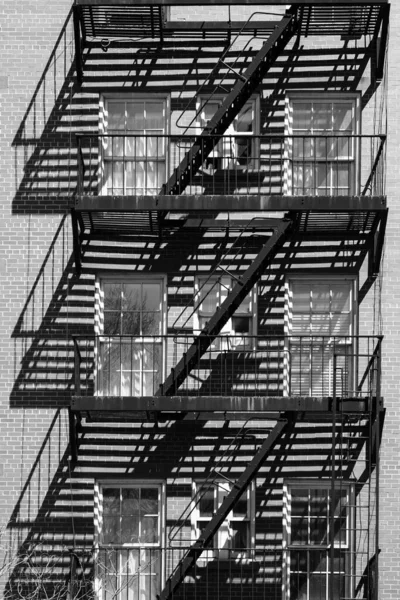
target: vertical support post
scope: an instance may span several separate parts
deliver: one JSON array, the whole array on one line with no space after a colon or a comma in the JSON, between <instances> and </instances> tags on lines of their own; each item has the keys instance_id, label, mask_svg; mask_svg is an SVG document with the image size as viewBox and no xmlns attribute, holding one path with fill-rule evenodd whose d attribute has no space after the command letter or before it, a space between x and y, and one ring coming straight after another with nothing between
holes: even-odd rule
<instances>
[{"instance_id":1,"label":"vertical support post","mask_svg":"<svg viewBox=\"0 0 400 600\"><path fill-rule=\"evenodd\" d=\"M74 414L70 407L68 407L69 427L69 435L70 447L71 459L74 464L77 460L77 438L76 423L76 419Z\"/></svg>"},{"instance_id":2,"label":"vertical support post","mask_svg":"<svg viewBox=\"0 0 400 600\"><path fill-rule=\"evenodd\" d=\"M73 249L74 259L77 276L80 277L82 265L81 244L77 217L75 209L71 209L71 215L73 238Z\"/></svg>"},{"instance_id":3,"label":"vertical support post","mask_svg":"<svg viewBox=\"0 0 400 600\"><path fill-rule=\"evenodd\" d=\"M80 397L81 393L80 376L81 356L79 348L77 339L75 337L74 340L74 375L75 395Z\"/></svg>"},{"instance_id":4,"label":"vertical support post","mask_svg":"<svg viewBox=\"0 0 400 600\"><path fill-rule=\"evenodd\" d=\"M82 49L81 41L80 22L80 7L74 4L73 9L74 38L75 46L75 63L77 78L78 85L81 86L83 78L83 72Z\"/></svg>"},{"instance_id":5,"label":"vertical support post","mask_svg":"<svg viewBox=\"0 0 400 600\"><path fill-rule=\"evenodd\" d=\"M334 589L335 591L334 582L334 543L335 539L334 524L335 502L335 479L336 459L335 455L336 449L336 418L337 408L336 385L337 356L334 351L333 358L333 382L332 427L332 438L331 461L331 495L329 507L330 509L329 521L330 527L330 567L328 571L330 575L329 582L329 596L330 600L334 600Z\"/></svg>"}]
</instances>

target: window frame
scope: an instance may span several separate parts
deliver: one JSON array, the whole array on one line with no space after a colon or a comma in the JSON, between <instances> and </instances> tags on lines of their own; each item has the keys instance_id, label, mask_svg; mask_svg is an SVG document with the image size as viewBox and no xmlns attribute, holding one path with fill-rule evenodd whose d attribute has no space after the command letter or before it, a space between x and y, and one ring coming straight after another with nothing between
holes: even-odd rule
<instances>
[{"instance_id":1,"label":"window frame","mask_svg":"<svg viewBox=\"0 0 400 600\"><path fill-rule=\"evenodd\" d=\"M289 479L283 481L283 507L282 516L283 536L282 540L283 554L283 567L282 592L284 600L293 600L290 594L291 552L303 552L317 551L326 552L327 556L326 579L326 600L330 597L329 589L330 577L330 571L328 567L331 549L329 524L331 517L329 513L327 517L327 532L329 536L326 544L295 544L291 544L291 489L328 490L328 511L330 511L330 495L332 491L332 481L327 479L309 479ZM354 558L355 538L355 524L356 512L355 501L356 495L354 481L336 480L335 491L346 490L347 501L346 508L346 543L342 544L341 540L334 544L334 549L343 550L344 554L345 596L349 598L353 597L355 570ZM307 589L310 573L307 565ZM307 591L307 600L312 600L309 594L309 588ZM307 519L311 518L307 512Z\"/></svg>"},{"instance_id":2,"label":"window frame","mask_svg":"<svg viewBox=\"0 0 400 600\"><path fill-rule=\"evenodd\" d=\"M222 343L222 336L226 336L226 349L249 349L254 348L256 344L257 328L258 299L257 292L257 282L252 288L247 296L250 296L249 311L239 310L243 303L238 307L219 333L219 339ZM201 314L201 295L202 286L209 282L220 287L217 293L217 303L214 311L210 313L209 320L215 312L222 304L236 283L235 279L229 275L221 275L213 276L197 274L194 281L195 301L195 310L193 316L193 330L195 334L199 334L205 325L201 325L201 319L205 319L208 317ZM250 332L247 334L237 335L233 327L233 318L243 316L249 319L250 325ZM249 338L249 343L237 342L233 338ZM229 278L229 289L222 281ZM217 341L213 343L212 348L217 348L218 344L218 335Z\"/></svg>"},{"instance_id":3,"label":"window frame","mask_svg":"<svg viewBox=\"0 0 400 600\"><path fill-rule=\"evenodd\" d=\"M94 486L94 546L95 578L94 592L96 600L103 600L105 594L103 588L99 555L102 548L108 548L118 551L126 550L160 550L160 592L165 583L165 575L166 563L164 554L162 550L165 546L166 524L166 482L162 480L145 479L135 480L115 479L104 479L96 480ZM159 540L155 543L139 543L135 544L131 543L117 544L102 544L101 539L103 520L103 489L106 487L113 487L123 489L131 489L154 488L158 490L158 502L159 506L158 521L158 530ZM120 600L122 590L115 596L116 600ZM117 576L122 577L125 573L118 571Z\"/></svg>"},{"instance_id":4,"label":"window frame","mask_svg":"<svg viewBox=\"0 0 400 600\"><path fill-rule=\"evenodd\" d=\"M160 337L161 353L161 367L160 380L163 381L165 377L167 360L167 340L166 336L167 330L167 276L162 274L157 274L151 275L143 274L139 275L126 272L111 273L105 272L97 272L95 282L95 325L94 330L95 334L94 357L94 375L95 395L101 397L105 395L101 390L102 388L100 369L101 361L100 346L104 333L102 327L104 312L103 306L104 300L104 296L102 291L104 283L155 283L160 285L160 298L161 302L160 317L161 333L157 336L130 336L141 340L144 344L147 338L151 342L156 338ZM104 336L112 339L112 334ZM143 380L141 383L141 391L143 391ZM126 334L128 338L130 334Z\"/></svg>"},{"instance_id":5,"label":"window frame","mask_svg":"<svg viewBox=\"0 0 400 600\"><path fill-rule=\"evenodd\" d=\"M290 136L295 135L292 128L293 116L293 104L305 102L316 103L325 103L330 102L338 104L352 102L354 130L350 136L359 136L361 132L361 92L311 92L287 91L285 99L285 133L284 156L284 184L283 186L285 195L305 195L303 194L294 194L293 169L291 162L293 161L292 150L293 142ZM361 185L361 138L355 137L352 144L353 150L353 157L352 161L341 160L343 162L354 163L354 173L351 179L349 194L343 194L346 196L353 196L360 193ZM333 164L335 159L331 160L320 161L321 163ZM315 193L316 186L314 186L313 196L318 197L318 193ZM312 164L318 164L318 160L314 158ZM338 193L334 194L322 194L338 196ZM321 137L325 134L314 134ZM325 135L329 140L329 134ZM307 163L307 158L303 162ZM334 187L331 183L330 188Z\"/></svg>"},{"instance_id":6,"label":"window frame","mask_svg":"<svg viewBox=\"0 0 400 600\"><path fill-rule=\"evenodd\" d=\"M241 561L252 558L252 554L255 548L255 513L256 491L256 481L252 480L249 484L244 493L247 493L248 513L248 518L237 517L233 516L234 508L228 515L216 533L211 548L202 553L200 560L206 562L216 559L237 559ZM192 480L191 526L192 538L194 540L200 539L201 531L198 527L198 522L202 521L207 524L212 518L201 517L199 508L200 504L200 500L199 495L203 486L206 492L208 488L213 488L213 497L214 501L213 516L221 505L223 499L231 490L233 485L227 479L219 479L211 481L197 480ZM247 534L249 546L245 548L237 550L223 544L232 539L232 528L229 523L242 522L247 522Z\"/></svg>"},{"instance_id":7,"label":"window frame","mask_svg":"<svg viewBox=\"0 0 400 600\"><path fill-rule=\"evenodd\" d=\"M236 158L237 151L226 153L226 149L223 146L223 137L230 136L248 138L253 138L251 151L252 155L248 163L247 170L256 169L259 162L259 144L260 122L260 94L253 94L244 106L248 104L252 104L253 121L253 131L250 133L238 133L233 130L231 124L221 137L222 138L208 156L212 159L221 159L221 169L229 169L233 167L232 161L240 159L239 154ZM226 97L222 94L214 94L211 96L204 94L200 94L196 99L196 120L195 125L198 136L203 131L207 124L203 120L201 116L201 110L207 102L221 104ZM234 123L241 111L235 116ZM223 152L221 157L221 147Z\"/></svg>"},{"instance_id":8,"label":"window frame","mask_svg":"<svg viewBox=\"0 0 400 600\"><path fill-rule=\"evenodd\" d=\"M301 337L305 338L314 336L317 338L322 336L322 334L313 334L313 332L301 334L293 333L292 328L293 302L293 283L310 284L310 286L315 283L323 285L335 285L345 282L349 282L350 288L350 332L348 336L343 337L343 342L337 342L339 348L342 346L350 349L351 353L350 363L351 373L349 379L348 389L354 390L358 377L358 363L357 359L358 353L358 321L359 317L358 302L358 275L342 275L336 274L332 275L327 273L316 275L300 274L287 276L285 282L285 304L284 323L285 339L284 362L284 395L288 396L292 394L290 358L290 344L291 338ZM332 378L329 366L329 395L332 395ZM316 395L311 388L307 394L302 395ZM341 337L343 336L331 336L328 334L323 338L336 337ZM327 346L332 345L332 341L328 339Z\"/></svg>"},{"instance_id":9,"label":"window frame","mask_svg":"<svg viewBox=\"0 0 400 600\"><path fill-rule=\"evenodd\" d=\"M107 134L107 127L108 105L111 102L133 102L160 101L164 102L165 115L164 122L164 135L166 136L164 145L165 181L161 183L159 187L168 180L169 172L169 155L170 151L169 144L169 140L171 124L171 99L170 94L166 93L109 93L99 94L99 133L98 154L99 158L98 173L98 185L99 195L114 195L107 188L104 154L104 145L102 136ZM131 195L124 193L122 196ZM125 175L125 167L123 172Z\"/></svg>"}]
</instances>

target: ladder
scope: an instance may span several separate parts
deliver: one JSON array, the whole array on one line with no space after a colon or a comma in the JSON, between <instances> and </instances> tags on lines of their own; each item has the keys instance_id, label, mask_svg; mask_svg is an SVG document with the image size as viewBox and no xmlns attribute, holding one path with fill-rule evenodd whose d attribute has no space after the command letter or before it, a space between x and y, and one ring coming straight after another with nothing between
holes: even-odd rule
<instances>
[{"instance_id":1,"label":"ladder","mask_svg":"<svg viewBox=\"0 0 400 600\"><path fill-rule=\"evenodd\" d=\"M273 233L268 239L251 265L233 287L224 301L185 353L155 394L157 396L166 396L176 394L179 387L210 346L223 327L228 321L260 277L266 266L274 257L285 241L292 224L291 220L282 219L274 229Z\"/></svg>"},{"instance_id":2,"label":"ladder","mask_svg":"<svg viewBox=\"0 0 400 600\"><path fill-rule=\"evenodd\" d=\"M161 195L177 195L182 193L209 154L218 143L221 137L259 85L265 75L272 66L295 32L295 14L288 11L269 38L263 45L248 68L236 83L204 130L196 139L192 147L186 154L161 191Z\"/></svg>"},{"instance_id":3,"label":"ladder","mask_svg":"<svg viewBox=\"0 0 400 600\"><path fill-rule=\"evenodd\" d=\"M294 420L287 417L281 417L269 434L258 451L242 474L233 485L231 490L227 495L218 509L203 531L199 539L191 546L168 578L164 588L159 595L158 600L170 600L176 590L183 581L188 572L196 562L213 538L213 537L227 516L262 466L270 452L279 441L284 433L292 429L294 425Z\"/></svg>"}]
</instances>

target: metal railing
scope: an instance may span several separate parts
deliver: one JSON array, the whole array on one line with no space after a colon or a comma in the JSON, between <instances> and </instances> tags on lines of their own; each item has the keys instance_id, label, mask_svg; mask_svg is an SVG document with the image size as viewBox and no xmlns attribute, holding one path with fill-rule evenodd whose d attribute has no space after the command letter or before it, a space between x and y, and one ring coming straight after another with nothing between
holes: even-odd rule
<instances>
[{"instance_id":1,"label":"metal railing","mask_svg":"<svg viewBox=\"0 0 400 600\"><path fill-rule=\"evenodd\" d=\"M200 168L192 173L187 184L182 185L181 194L202 194L247 195L252 194L318 196L383 195L385 175L385 149L386 136L382 135L278 135L242 135L217 136L214 148L205 158ZM184 157L203 145L205 139L187 135L135 135L114 133L107 135L77 135L77 154L78 194L126 196L133 195L157 195L165 193L165 185L177 169Z\"/></svg>"},{"instance_id":2,"label":"metal railing","mask_svg":"<svg viewBox=\"0 0 400 600\"><path fill-rule=\"evenodd\" d=\"M202 396L287 396L354 397L380 396L381 362L381 336L253 336L242 334L212 336L207 350L201 357L195 367L188 371L183 383L175 390L175 395ZM75 354L75 396L152 396L158 391L163 395L163 381L192 345L198 343L198 338L191 333L153 337L141 337L122 335L76 336L74 340Z\"/></svg>"}]
</instances>

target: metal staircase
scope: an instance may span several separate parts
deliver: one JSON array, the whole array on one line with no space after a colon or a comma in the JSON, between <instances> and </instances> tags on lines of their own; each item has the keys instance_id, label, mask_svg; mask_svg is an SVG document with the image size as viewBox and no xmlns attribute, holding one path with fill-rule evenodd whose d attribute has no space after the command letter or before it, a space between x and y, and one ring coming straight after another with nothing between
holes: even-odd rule
<instances>
[{"instance_id":1,"label":"metal staircase","mask_svg":"<svg viewBox=\"0 0 400 600\"><path fill-rule=\"evenodd\" d=\"M198 362L247 295L261 275L267 265L281 248L292 225L292 221L288 219L278 220L273 233L268 239L251 265L233 287L225 300L208 322L167 378L160 386L155 395L159 396L172 395L176 393L179 387L189 374L191 370Z\"/></svg>"},{"instance_id":2,"label":"metal staircase","mask_svg":"<svg viewBox=\"0 0 400 600\"><path fill-rule=\"evenodd\" d=\"M258 451L243 473L233 485L231 490L227 495L218 509L203 531L200 538L191 546L168 578L164 588L161 592L157 600L169 600L173 595L176 590L183 581L188 572L196 562L211 541L219 528L257 473L265 461L269 453L279 441L284 433L290 430L294 425L294 419L288 417L284 417L279 419Z\"/></svg>"},{"instance_id":3,"label":"metal staircase","mask_svg":"<svg viewBox=\"0 0 400 600\"><path fill-rule=\"evenodd\" d=\"M295 14L288 11L269 38L263 45L250 65L236 83L204 130L196 139L193 145L161 190L161 195L177 195L182 193L203 162L218 143L221 137L256 89L265 75L272 66L295 32L296 28Z\"/></svg>"}]
</instances>

